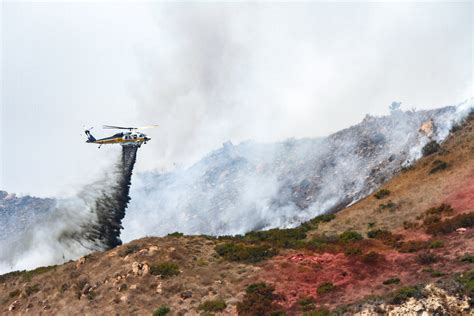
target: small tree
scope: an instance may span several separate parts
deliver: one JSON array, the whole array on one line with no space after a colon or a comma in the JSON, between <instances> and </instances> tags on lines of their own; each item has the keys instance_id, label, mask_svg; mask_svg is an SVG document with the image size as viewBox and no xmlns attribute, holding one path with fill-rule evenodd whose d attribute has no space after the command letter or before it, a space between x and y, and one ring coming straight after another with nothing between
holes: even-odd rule
<instances>
[{"instance_id":1,"label":"small tree","mask_svg":"<svg viewBox=\"0 0 474 316\"><path fill-rule=\"evenodd\" d=\"M401 111L400 107L401 109L401 102L397 101L393 101L389 107L390 111L392 114L398 112L400 112Z\"/></svg>"}]
</instances>

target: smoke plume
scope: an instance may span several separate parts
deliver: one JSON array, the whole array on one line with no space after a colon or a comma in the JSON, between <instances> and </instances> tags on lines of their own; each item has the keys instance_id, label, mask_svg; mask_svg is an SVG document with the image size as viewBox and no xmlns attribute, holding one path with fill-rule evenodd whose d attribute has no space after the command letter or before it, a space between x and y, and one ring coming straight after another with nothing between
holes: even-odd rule
<instances>
[{"instance_id":1,"label":"smoke plume","mask_svg":"<svg viewBox=\"0 0 474 316\"><path fill-rule=\"evenodd\" d=\"M239 234L253 230L277 227L291 227L320 214L336 211L368 195L402 169L420 158L423 146L432 139L441 142L447 137L452 126L466 115L472 101L460 105L425 111L403 111L396 108L390 116L376 117L369 115L360 123L324 138L291 139L275 143L261 143L249 141L236 145L226 141L222 148L213 151L189 168L166 173L152 172L137 174L131 194L132 200L124 222L123 238L127 241L147 235L162 235L176 231L188 234L209 234L216 235ZM419 131L422 124L431 120L436 128L430 136Z\"/></svg>"},{"instance_id":2,"label":"smoke plume","mask_svg":"<svg viewBox=\"0 0 474 316\"><path fill-rule=\"evenodd\" d=\"M120 234L122 220L125 215L125 211L130 200L129 193L133 168L136 160L137 147L122 147L122 154L112 169L107 172L102 179L84 188L73 198L61 199L48 204L49 208L47 211L41 210L41 216L35 216L33 221L24 220L34 211L34 204L25 209L23 214L10 212L24 221L10 221L9 226L13 233L0 239L0 273L13 270L32 268L37 266L58 263L86 254L94 250L102 250L111 248L121 244ZM2 220L10 214L2 214ZM21 197L16 203L21 205Z\"/></svg>"}]
</instances>

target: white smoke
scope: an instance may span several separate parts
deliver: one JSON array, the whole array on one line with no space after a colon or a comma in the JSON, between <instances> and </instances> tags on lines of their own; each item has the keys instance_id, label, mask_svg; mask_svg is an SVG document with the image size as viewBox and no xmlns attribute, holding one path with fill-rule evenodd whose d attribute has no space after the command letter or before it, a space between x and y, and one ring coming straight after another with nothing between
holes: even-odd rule
<instances>
[{"instance_id":1,"label":"white smoke","mask_svg":"<svg viewBox=\"0 0 474 316\"><path fill-rule=\"evenodd\" d=\"M123 189L129 182L123 182L124 176L127 172L122 169L122 157L115 165L107 170L99 180L83 188L76 196L68 198L55 200L49 210L41 210L42 215L35 216L35 204L31 205L24 214L13 214L22 220L7 221L5 217L1 219L8 222L10 234L3 236L0 240L0 273L16 270L30 269L40 266L62 263L69 260L77 258L94 250L102 250L114 246L107 243L115 239L114 233L108 226L120 225L120 213L123 209L123 201L128 201L128 188ZM107 201L108 197L115 201ZM35 217L29 221L28 217ZM7 212L4 216L10 216Z\"/></svg>"},{"instance_id":2,"label":"white smoke","mask_svg":"<svg viewBox=\"0 0 474 316\"><path fill-rule=\"evenodd\" d=\"M256 229L279 227L290 227L332 209L352 203L374 190L402 167L410 164L421 157L422 148L430 140L444 141L453 125L459 123L474 105L471 99L457 106L430 111L410 112L397 111L386 117L368 117L360 124L332 135L326 138L291 140L273 144L245 142L236 146L226 143L223 148L212 152L188 169L165 173L149 173L139 174L135 177L131 193L132 200L124 220L124 230L122 234L124 240L132 240L147 235L162 235L176 231L188 234L211 234L215 235L240 234ZM431 119L435 122L436 134L430 138L419 132L421 124Z\"/></svg>"}]
</instances>

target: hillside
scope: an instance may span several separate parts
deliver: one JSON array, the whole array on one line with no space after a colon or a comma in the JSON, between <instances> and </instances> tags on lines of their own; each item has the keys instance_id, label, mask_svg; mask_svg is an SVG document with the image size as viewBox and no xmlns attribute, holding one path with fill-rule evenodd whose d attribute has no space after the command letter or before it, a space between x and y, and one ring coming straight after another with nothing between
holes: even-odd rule
<instances>
[{"instance_id":1,"label":"hillside","mask_svg":"<svg viewBox=\"0 0 474 316\"><path fill-rule=\"evenodd\" d=\"M256 230L294 227L322 213L335 212L367 196L405 167L410 165L420 157L423 146L431 140L442 141L446 138L453 124L466 115L470 100L458 105L429 110L411 111L393 110L390 115L377 117L368 115L359 123L328 136L319 138L291 139L273 143L244 142L237 145L227 142L188 168L177 168L169 172L148 172L132 174L137 151L115 150L116 160L94 181L78 189L72 196L41 199L28 197L4 198L0 195L0 221L7 224L7 229L0 233L0 273L33 268L74 260L93 251L108 250L122 243L146 236L164 236L175 231L190 235L234 235Z\"/></svg>"},{"instance_id":2,"label":"hillside","mask_svg":"<svg viewBox=\"0 0 474 316\"><path fill-rule=\"evenodd\" d=\"M332 215L319 216L293 229L276 229L231 237L185 236L177 233L161 238L149 237L140 239L104 252L95 252L76 261L31 271L15 272L0 276L0 313L45 315L56 314L79 315L113 314L120 315L164 315L169 308L171 315L219 314L224 315L301 315L354 314L367 315L381 313L403 314L421 312L445 314L472 314L474 293L474 116L472 113L461 126L455 127L439 148L434 142L425 147L425 156L413 165L400 170L375 193Z\"/></svg>"}]
</instances>

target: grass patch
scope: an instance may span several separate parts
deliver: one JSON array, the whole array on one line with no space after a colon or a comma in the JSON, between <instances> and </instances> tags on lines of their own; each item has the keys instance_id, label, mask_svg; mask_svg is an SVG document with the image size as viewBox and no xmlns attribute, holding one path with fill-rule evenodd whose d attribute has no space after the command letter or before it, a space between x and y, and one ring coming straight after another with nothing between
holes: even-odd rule
<instances>
[{"instance_id":1,"label":"grass patch","mask_svg":"<svg viewBox=\"0 0 474 316\"><path fill-rule=\"evenodd\" d=\"M385 189L382 189L380 190L374 194L374 197L378 199L382 199L390 195L391 192L389 190Z\"/></svg>"},{"instance_id":2,"label":"grass patch","mask_svg":"<svg viewBox=\"0 0 474 316\"><path fill-rule=\"evenodd\" d=\"M162 278L166 278L178 275L180 273L178 265L172 262L159 262L161 263L157 263L150 266L150 274L154 275L158 275L162 277Z\"/></svg>"},{"instance_id":3,"label":"grass patch","mask_svg":"<svg viewBox=\"0 0 474 316\"><path fill-rule=\"evenodd\" d=\"M220 312L224 310L227 306L227 305L223 299L217 298L219 299L212 300L208 300L204 302L199 305L198 310L201 310L207 312Z\"/></svg>"}]
</instances>

